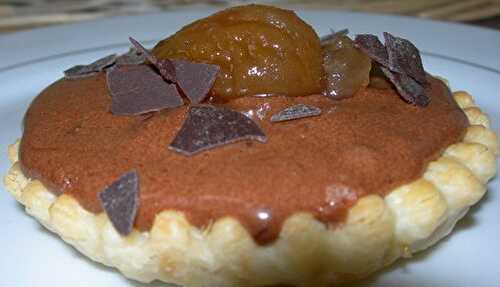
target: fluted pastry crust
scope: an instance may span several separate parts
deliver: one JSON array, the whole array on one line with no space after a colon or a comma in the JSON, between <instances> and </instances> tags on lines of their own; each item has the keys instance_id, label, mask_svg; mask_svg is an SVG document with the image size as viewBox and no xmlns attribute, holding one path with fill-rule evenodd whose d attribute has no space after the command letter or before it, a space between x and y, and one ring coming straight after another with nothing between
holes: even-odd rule
<instances>
[{"instance_id":1,"label":"fluted pastry crust","mask_svg":"<svg viewBox=\"0 0 500 287\"><path fill-rule=\"evenodd\" d=\"M75 199L67 195L56 196L45 188L40 181L27 179L20 169L18 159L18 143L12 145L8 151L12 166L4 179L7 189L26 210L48 229L60 235L64 240L95 261L117 268L127 277L146 282L157 279L185 286L258 286L285 283L301 286L322 286L348 281L365 276L392 263L400 257L407 257L434 244L450 232L458 220L464 216L470 207L479 201L486 192L486 184L496 173L496 156L498 152L496 134L491 130L488 117L477 107L469 94L461 91L452 95L468 117L470 124L462 142L449 146L436 161L430 163L420 179L395 189L383 198L377 195L368 195L358 200L350 209L344 223L330 229L307 213L296 213L285 221L278 239L270 245L263 246L256 244L246 230L237 220L228 217L217 220L210 226L202 230L190 224L181 212L167 210L158 214L150 231L142 232L135 230L128 236L122 237L115 230L105 214L94 214L83 209Z\"/></svg>"}]
</instances>

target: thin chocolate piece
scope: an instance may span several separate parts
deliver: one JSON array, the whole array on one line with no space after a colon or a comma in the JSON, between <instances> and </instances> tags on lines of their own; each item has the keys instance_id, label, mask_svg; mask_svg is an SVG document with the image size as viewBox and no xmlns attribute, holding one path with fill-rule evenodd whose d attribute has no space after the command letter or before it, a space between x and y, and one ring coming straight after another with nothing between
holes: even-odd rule
<instances>
[{"instance_id":1,"label":"thin chocolate piece","mask_svg":"<svg viewBox=\"0 0 500 287\"><path fill-rule=\"evenodd\" d=\"M356 36L354 42L355 46L363 52L367 54L371 59L380 64L387 67L389 66L389 59L388 54L386 48L383 43L379 40L377 36L370 34L360 34Z\"/></svg>"},{"instance_id":2,"label":"thin chocolate piece","mask_svg":"<svg viewBox=\"0 0 500 287\"><path fill-rule=\"evenodd\" d=\"M264 142L267 140L266 136L256 123L243 114L223 107L218 107L210 105L200 105L190 107L185 120L181 128L168 148L172 150L188 156L193 155L202 151L244 140L254 140Z\"/></svg>"},{"instance_id":3,"label":"thin chocolate piece","mask_svg":"<svg viewBox=\"0 0 500 287\"><path fill-rule=\"evenodd\" d=\"M115 64L117 58L116 54L112 54L107 56L103 57L92 63L87 65L77 65L64 71L65 79L78 79L86 77L92 76L98 73Z\"/></svg>"},{"instance_id":4,"label":"thin chocolate piece","mask_svg":"<svg viewBox=\"0 0 500 287\"><path fill-rule=\"evenodd\" d=\"M139 185L137 172L135 170L131 170L123 175L102 191L98 193L98 198L102 207L116 230L119 233L123 236L130 234L133 229L133 225L139 204Z\"/></svg>"},{"instance_id":5,"label":"thin chocolate piece","mask_svg":"<svg viewBox=\"0 0 500 287\"><path fill-rule=\"evenodd\" d=\"M411 42L405 39L393 36L390 33L384 32L385 44L388 56L389 65L387 67L392 71L407 75L423 85L427 84L426 75L422 63L419 51Z\"/></svg>"},{"instance_id":6,"label":"thin chocolate piece","mask_svg":"<svg viewBox=\"0 0 500 287\"><path fill-rule=\"evenodd\" d=\"M321 109L315 106L300 104L298 104L287 108L272 116L271 119L272 122L279 122L309 117L317 116L321 114Z\"/></svg>"},{"instance_id":7,"label":"thin chocolate piece","mask_svg":"<svg viewBox=\"0 0 500 287\"><path fill-rule=\"evenodd\" d=\"M196 104L202 102L207 96L215 81L217 74L220 70L219 66L210 64L189 62L185 60L180 60L174 59L172 61L175 67L176 80L179 87L192 103Z\"/></svg>"},{"instance_id":8,"label":"thin chocolate piece","mask_svg":"<svg viewBox=\"0 0 500 287\"><path fill-rule=\"evenodd\" d=\"M426 92L426 87L422 85L412 78L404 74L396 73L391 71L384 67L380 67L384 73L395 86L400 96L407 102L421 107L425 107L430 103L430 99Z\"/></svg>"},{"instance_id":9,"label":"thin chocolate piece","mask_svg":"<svg viewBox=\"0 0 500 287\"><path fill-rule=\"evenodd\" d=\"M116 60L116 65L120 66L121 65L138 65L144 63L146 59L145 55L134 48L130 48L128 52L119 56Z\"/></svg>"},{"instance_id":10,"label":"thin chocolate piece","mask_svg":"<svg viewBox=\"0 0 500 287\"><path fill-rule=\"evenodd\" d=\"M64 71L64 77L67 79L71 80L75 79L79 79L96 75L98 72L92 70L87 67L89 66L83 65L76 65Z\"/></svg>"},{"instance_id":11,"label":"thin chocolate piece","mask_svg":"<svg viewBox=\"0 0 500 287\"><path fill-rule=\"evenodd\" d=\"M138 41L131 37L129 37L129 41L130 41L137 51L144 55L151 63L155 65L157 61L157 58L153 55L150 52L150 51L140 44Z\"/></svg>"},{"instance_id":12,"label":"thin chocolate piece","mask_svg":"<svg viewBox=\"0 0 500 287\"><path fill-rule=\"evenodd\" d=\"M177 82L176 71L176 69L173 63L170 59L161 59L157 61L155 65L164 79L173 83Z\"/></svg>"},{"instance_id":13,"label":"thin chocolate piece","mask_svg":"<svg viewBox=\"0 0 500 287\"><path fill-rule=\"evenodd\" d=\"M411 42L405 39L394 36L384 31L385 47L375 35L367 34L357 35L355 41L355 45L369 56L373 60L380 64L380 68L388 79L392 82L401 97L408 103L423 107L427 106L431 102L426 89L427 83L426 74L423 68L419 51Z\"/></svg>"},{"instance_id":14,"label":"thin chocolate piece","mask_svg":"<svg viewBox=\"0 0 500 287\"><path fill-rule=\"evenodd\" d=\"M176 82L176 71L174 65L171 60L167 59L157 59L149 50L144 47L137 41L131 37L128 37L130 41L136 49L140 52L157 68L161 76L166 80L170 82Z\"/></svg>"},{"instance_id":15,"label":"thin chocolate piece","mask_svg":"<svg viewBox=\"0 0 500 287\"><path fill-rule=\"evenodd\" d=\"M178 107L183 105L184 103L177 90L175 84L169 84L163 80L161 76L156 73L153 68L147 65L139 65L135 66L127 66L117 67L107 72L107 83L112 99L111 112L116 115L138 115L159 110Z\"/></svg>"}]
</instances>

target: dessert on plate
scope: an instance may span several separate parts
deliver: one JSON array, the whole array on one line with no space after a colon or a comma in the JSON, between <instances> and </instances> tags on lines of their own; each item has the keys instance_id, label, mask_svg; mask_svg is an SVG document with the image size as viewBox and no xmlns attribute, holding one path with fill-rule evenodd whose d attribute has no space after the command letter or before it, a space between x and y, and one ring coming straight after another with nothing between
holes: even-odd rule
<instances>
[{"instance_id":1,"label":"dessert on plate","mask_svg":"<svg viewBox=\"0 0 500 287\"><path fill-rule=\"evenodd\" d=\"M22 138L8 149L12 166L4 181L8 190L39 222L93 260L114 267L128 277L145 282L159 280L184 286L265 286L283 284L298 286L331 286L364 277L402 258L429 247L451 232L453 227L486 192L486 184L496 173L497 142L488 119L466 91L451 92L444 81L425 72L418 49L408 40L384 31L382 38L368 34L351 36L343 29L322 37L291 11L261 5L232 7L189 24L148 50L131 37L131 51L121 55L110 55L89 64L72 67L34 99L25 116Z\"/></svg>"}]
</instances>

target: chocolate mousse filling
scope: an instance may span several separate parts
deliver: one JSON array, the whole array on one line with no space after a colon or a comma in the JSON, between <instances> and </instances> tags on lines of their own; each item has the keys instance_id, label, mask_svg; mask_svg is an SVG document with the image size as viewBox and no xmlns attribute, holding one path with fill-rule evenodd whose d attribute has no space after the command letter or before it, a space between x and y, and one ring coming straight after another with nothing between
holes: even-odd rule
<instances>
[{"instance_id":1,"label":"chocolate mousse filling","mask_svg":"<svg viewBox=\"0 0 500 287\"><path fill-rule=\"evenodd\" d=\"M264 105L270 108L265 115L253 118L267 136L267 143L241 141L188 157L168 149L183 123L189 106L163 110L150 117L137 117L116 116L110 112L111 97L107 88L105 73L74 80L59 80L46 89L34 100L25 117L24 132L20 147L20 162L23 171L28 177L41 180L47 188L56 194L66 194L75 198L86 209L95 213L103 211L97 193L128 171L136 170L139 177L139 206L134 226L143 232L151 228L156 214L165 210L183 211L190 223L204 228L218 219L228 216L238 219L259 244L269 243L278 237L283 222L290 216L299 212L307 212L328 226L341 223L348 209L358 198L370 194L384 195L397 187L420 178L429 162L438 158L446 147L460 141L468 124L467 118L454 101L449 90L441 81L428 77L431 102L424 108L406 104L393 89L362 88L352 97L337 101L321 95L294 97L277 96L264 98L252 97L237 98L219 105L240 112L256 111ZM271 122L271 116L298 104L316 107L322 111L320 115L282 122Z\"/></svg>"}]
</instances>

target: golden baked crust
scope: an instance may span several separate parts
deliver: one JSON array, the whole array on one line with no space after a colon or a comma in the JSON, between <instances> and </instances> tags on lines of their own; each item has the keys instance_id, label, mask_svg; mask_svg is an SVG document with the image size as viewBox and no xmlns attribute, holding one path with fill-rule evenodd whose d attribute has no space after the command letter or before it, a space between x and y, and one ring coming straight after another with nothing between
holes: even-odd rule
<instances>
[{"instance_id":1,"label":"golden baked crust","mask_svg":"<svg viewBox=\"0 0 500 287\"><path fill-rule=\"evenodd\" d=\"M345 222L333 228L328 228L307 213L297 213L285 221L278 239L270 245L262 246L256 244L243 226L236 220L228 217L217 220L203 231L190 224L181 212L165 211L157 215L152 228L149 232L134 231L124 238L117 233L104 213L94 214L83 209L75 199L67 195L55 196L37 180L27 179L20 170L18 159L18 143L11 145L8 152L12 165L4 180L7 189L26 210L47 228L61 236L64 240L95 261L117 268L127 277L146 282L157 279L185 286L260 286L281 283L287 283L299 286L323 286L363 277L393 262L400 257L405 257L432 245L449 233L457 222L486 192L486 184L496 173L495 158L498 152L496 135L490 129L488 117L475 105L471 96L465 92L454 92L454 98L467 116L471 124L462 142L449 146L437 160L429 164L422 178L393 190L385 198L375 195L362 197L349 211Z\"/></svg>"}]
</instances>

